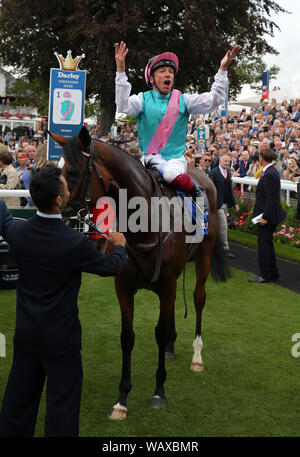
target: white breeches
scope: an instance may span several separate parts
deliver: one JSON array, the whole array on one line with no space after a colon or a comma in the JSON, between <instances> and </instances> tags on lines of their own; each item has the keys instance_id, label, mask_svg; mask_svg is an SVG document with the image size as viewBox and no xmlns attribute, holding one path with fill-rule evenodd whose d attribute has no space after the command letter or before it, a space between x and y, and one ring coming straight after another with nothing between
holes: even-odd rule
<instances>
[{"instance_id":1,"label":"white breeches","mask_svg":"<svg viewBox=\"0 0 300 457\"><path fill-rule=\"evenodd\" d=\"M175 158L168 160L162 158L160 154L154 154L152 155L146 155L141 158L141 161L143 164L145 166L150 164L159 170L163 177L166 182L171 183L177 176L181 174L186 173L187 167L187 162L184 155L180 156L179 158Z\"/></svg>"}]
</instances>

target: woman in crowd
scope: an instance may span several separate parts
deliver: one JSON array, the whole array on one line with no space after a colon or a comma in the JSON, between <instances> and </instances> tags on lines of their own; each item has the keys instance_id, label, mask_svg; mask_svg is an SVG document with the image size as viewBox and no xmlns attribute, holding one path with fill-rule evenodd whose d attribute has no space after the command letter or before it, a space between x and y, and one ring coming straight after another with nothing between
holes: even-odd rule
<instances>
[{"instance_id":1,"label":"woman in crowd","mask_svg":"<svg viewBox=\"0 0 300 457\"><path fill-rule=\"evenodd\" d=\"M13 160L13 155L9 152L7 147L3 146L0 150L0 189L20 189L20 182L19 178L18 173L12 164ZM13 207L15 206L20 207L20 201L19 197L4 197L3 199L7 206Z\"/></svg>"},{"instance_id":2,"label":"woman in crowd","mask_svg":"<svg viewBox=\"0 0 300 457\"><path fill-rule=\"evenodd\" d=\"M298 182L299 180L300 174L300 170L297 163L296 159L294 157L290 157L288 160L287 164L287 168L284 172L284 179L293 181L294 182Z\"/></svg>"}]
</instances>

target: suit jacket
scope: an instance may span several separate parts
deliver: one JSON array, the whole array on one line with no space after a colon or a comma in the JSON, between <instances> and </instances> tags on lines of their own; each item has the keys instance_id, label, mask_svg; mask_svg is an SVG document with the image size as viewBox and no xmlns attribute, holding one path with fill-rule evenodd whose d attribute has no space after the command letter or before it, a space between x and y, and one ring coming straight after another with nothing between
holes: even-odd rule
<instances>
[{"instance_id":1,"label":"suit jacket","mask_svg":"<svg viewBox=\"0 0 300 457\"><path fill-rule=\"evenodd\" d=\"M15 347L25 351L46 355L58 356L75 352L81 349L81 327L78 315L77 299L81 283L82 272L94 273L102 276L117 275L121 272L127 258L126 250L121 246L115 246L110 255L102 254L96 250L84 235L66 226L61 219L50 219L37 216L26 221L14 221L8 226L7 239L18 266L19 276L17 287L17 299L16 322L14 341Z\"/></svg>"},{"instance_id":2,"label":"suit jacket","mask_svg":"<svg viewBox=\"0 0 300 457\"><path fill-rule=\"evenodd\" d=\"M231 177L231 172L227 169L227 176L226 181L220 170L219 166L218 166L212 170L210 174L210 177L214 183L217 191L218 209L220 209L223 203L227 203L228 207L235 206L236 202L234 195L233 196ZM224 201L226 198L227 195L227 201Z\"/></svg>"},{"instance_id":3,"label":"suit jacket","mask_svg":"<svg viewBox=\"0 0 300 457\"><path fill-rule=\"evenodd\" d=\"M246 176L249 169L249 167L251 163L251 159L249 158L250 159L246 162L243 160L241 160L239 167L239 173L240 177L244 177Z\"/></svg>"},{"instance_id":4,"label":"suit jacket","mask_svg":"<svg viewBox=\"0 0 300 457\"><path fill-rule=\"evenodd\" d=\"M278 171L273 166L269 166L264 173L260 178L256 190L256 199L253 211L253 217L255 217L262 213L263 215L262 217L270 223L276 225L283 221L286 217L286 213L283 209L281 205L280 198L280 177Z\"/></svg>"},{"instance_id":5,"label":"suit jacket","mask_svg":"<svg viewBox=\"0 0 300 457\"><path fill-rule=\"evenodd\" d=\"M6 239L7 234L7 230L9 225L12 221L12 217L8 210L4 200L0 199L0 236L1 236Z\"/></svg>"}]
</instances>

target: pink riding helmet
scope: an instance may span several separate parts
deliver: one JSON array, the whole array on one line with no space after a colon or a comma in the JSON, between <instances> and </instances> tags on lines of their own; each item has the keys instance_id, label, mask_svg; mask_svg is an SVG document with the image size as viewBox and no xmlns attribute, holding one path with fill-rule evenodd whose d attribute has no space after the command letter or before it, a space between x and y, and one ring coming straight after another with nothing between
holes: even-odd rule
<instances>
[{"instance_id":1,"label":"pink riding helmet","mask_svg":"<svg viewBox=\"0 0 300 457\"><path fill-rule=\"evenodd\" d=\"M162 66L170 66L172 67L174 71L174 75L176 75L178 71L179 66L179 62L178 58L174 53L170 52L165 52L157 56L152 57L148 62L148 63L145 69L145 75L144 73L146 83L148 87L152 87L152 84L150 82L150 77L153 72L157 69Z\"/></svg>"}]
</instances>

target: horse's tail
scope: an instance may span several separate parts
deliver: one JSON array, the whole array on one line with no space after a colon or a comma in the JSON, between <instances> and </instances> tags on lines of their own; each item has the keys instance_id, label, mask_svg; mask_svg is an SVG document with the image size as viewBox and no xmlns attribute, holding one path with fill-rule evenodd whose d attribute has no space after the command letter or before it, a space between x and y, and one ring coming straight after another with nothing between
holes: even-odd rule
<instances>
[{"instance_id":1,"label":"horse's tail","mask_svg":"<svg viewBox=\"0 0 300 457\"><path fill-rule=\"evenodd\" d=\"M224 252L223 245L218 232L215 243L211 257L211 270L212 279L217 282L224 282L232 276L230 269L227 262L226 255L225 250Z\"/></svg>"}]
</instances>

